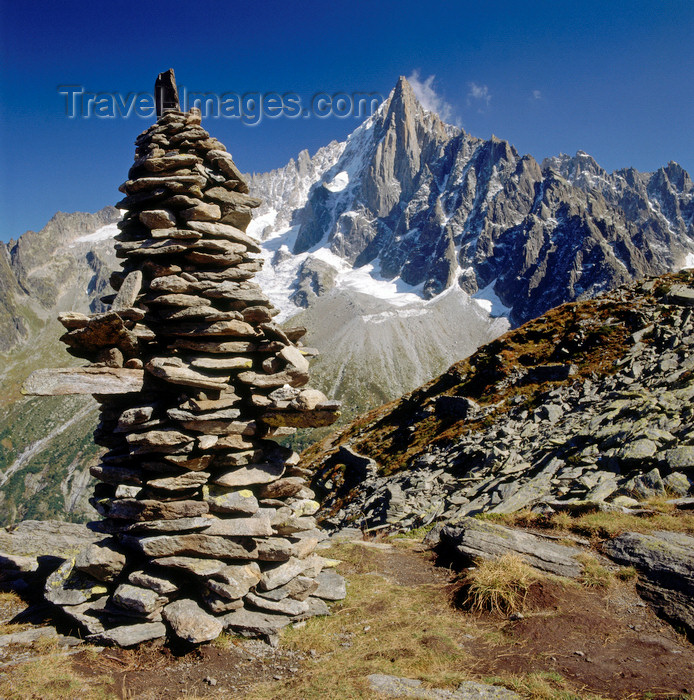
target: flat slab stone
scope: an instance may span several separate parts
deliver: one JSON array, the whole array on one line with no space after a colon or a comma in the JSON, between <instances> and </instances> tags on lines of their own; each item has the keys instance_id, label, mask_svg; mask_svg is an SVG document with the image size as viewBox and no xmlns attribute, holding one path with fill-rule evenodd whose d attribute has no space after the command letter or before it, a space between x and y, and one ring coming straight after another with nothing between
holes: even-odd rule
<instances>
[{"instance_id":1,"label":"flat slab stone","mask_svg":"<svg viewBox=\"0 0 694 700\"><path fill-rule=\"evenodd\" d=\"M252 587L256 585L261 579L261 570L256 562L251 562L246 564L230 565L225 567L208 579L207 584L208 588L215 593L227 599L239 599L246 595Z\"/></svg>"},{"instance_id":2,"label":"flat slab stone","mask_svg":"<svg viewBox=\"0 0 694 700\"><path fill-rule=\"evenodd\" d=\"M205 578L218 573L227 567L227 563L213 559L205 558L182 556L169 556L156 559L153 563L159 564L159 566L176 569Z\"/></svg>"},{"instance_id":3,"label":"flat slab stone","mask_svg":"<svg viewBox=\"0 0 694 700\"><path fill-rule=\"evenodd\" d=\"M292 616L296 616L304 614L309 610L309 603L289 598L285 598L275 601L262 597L253 593L248 593L245 598L246 602L261 609L286 615Z\"/></svg>"},{"instance_id":4,"label":"flat slab stone","mask_svg":"<svg viewBox=\"0 0 694 700\"><path fill-rule=\"evenodd\" d=\"M575 558L581 554L581 550L556 543L523 531L483 521L470 517L465 517L456 523L443 527L440 531L441 543L453 548L466 559L473 560L477 558L488 559L497 558L507 553L518 553L528 564L542 571L572 578L580 577L584 566Z\"/></svg>"},{"instance_id":5,"label":"flat slab stone","mask_svg":"<svg viewBox=\"0 0 694 700\"><path fill-rule=\"evenodd\" d=\"M131 625L125 625L88 636L89 641L105 644L126 647L134 646L143 642L164 637L167 632L166 626L160 622L153 622Z\"/></svg>"},{"instance_id":6,"label":"flat slab stone","mask_svg":"<svg viewBox=\"0 0 694 700\"><path fill-rule=\"evenodd\" d=\"M120 584L114 592L112 597L113 603L127 610L131 610L146 615L154 612L158 610L167 602L167 598L159 594L150 588L145 588L129 584Z\"/></svg>"},{"instance_id":7,"label":"flat slab stone","mask_svg":"<svg viewBox=\"0 0 694 700\"><path fill-rule=\"evenodd\" d=\"M211 518L207 527L203 530L204 534L222 536L232 536L236 537L243 536L269 536L275 534L270 519L266 517L238 517L236 518Z\"/></svg>"},{"instance_id":8,"label":"flat slab stone","mask_svg":"<svg viewBox=\"0 0 694 700\"><path fill-rule=\"evenodd\" d=\"M132 571L128 577L128 581L134 585L149 589L163 596L177 592L179 588L177 584L167 577L158 573L156 575L143 571Z\"/></svg>"},{"instance_id":9,"label":"flat slab stone","mask_svg":"<svg viewBox=\"0 0 694 700\"><path fill-rule=\"evenodd\" d=\"M312 592L312 596L328 600L343 600L346 596L346 585L344 577L331 570L324 570L315 579L319 586Z\"/></svg>"},{"instance_id":10,"label":"flat slab stone","mask_svg":"<svg viewBox=\"0 0 694 700\"><path fill-rule=\"evenodd\" d=\"M223 389L229 380L229 376L220 376L214 377L206 375L191 369L183 364L179 358L154 358L147 363L146 368L152 375L169 383L205 389Z\"/></svg>"},{"instance_id":11,"label":"flat slab stone","mask_svg":"<svg viewBox=\"0 0 694 700\"><path fill-rule=\"evenodd\" d=\"M245 609L236 610L222 617L224 627L244 635L253 636L271 636L275 635L292 621L290 617L284 615L252 611Z\"/></svg>"},{"instance_id":12,"label":"flat slab stone","mask_svg":"<svg viewBox=\"0 0 694 700\"><path fill-rule=\"evenodd\" d=\"M469 681L463 682L455 691L423 687L422 681L383 674L370 674L368 678L370 688L380 695L396 698L413 698L421 700L521 700L521 696L503 687Z\"/></svg>"},{"instance_id":13,"label":"flat slab stone","mask_svg":"<svg viewBox=\"0 0 694 700\"><path fill-rule=\"evenodd\" d=\"M138 538L126 535L123 539L124 544L132 546L148 556L155 557L162 557L182 555L209 557L221 559L257 559L257 550L253 542L249 540L242 542L226 537L197 534L167 535L155 537Z\"/></svg>"},{"instance_id":14,"label":"flat slab stone","mask_svg":"<svg viewBox=\"0 0 694 700\"><path fill-rule=\"evenodd\" d=\"M49 520L45 521L25 520L13 526L11 530L4 528L0 529L0 554L24 556L34 560L38 556L51 556L67 559L75 556L84 548L93 543L103 540L105 535L92 531L82 524Z\"/></svg>"},{"instance_id":15,"label":"flat slab stone","mask_svg":"<svg viewBox=\"0 0 694 700\"><path fill-rule=\"evenodd\" d=\"M306 568L306 562L292 557L286 562L267 568L263 573L259 586L261 590L270 590L285 585L294 578L302 574Z\"/></svg>"},{"instance_id":16,"label":"flat slab stone","mask_svg":"<svg viewBox=\"0 0 694 700\"><path fill-rule=\"evenodd\" d=\"M43 369L34 371L24 383L21 390L24 395L54 396L59 395L87 395L91 394L106 395L123 394L141 391L143 387L144 377L143 370L121 368L99 367Z\"/></svg>"},{"instance_id":17,"label":"flat slab stone","mask_svg":"<svg viewBox=\"0 0 694 700\"><path fill-rule=\"evenodd\" d=\"M252 491L245 489L230 491L221 487L209 486L203 487L203 500L208 503L211 512L224 513L243 515L253 515L258 511L259 505L257 500Z\"/></svg>"},{"instance_id":18,"label":"flat slab stone","mask_svg":"<svg viewBox=\"0 0 694 700\"><path fill-rule=\"evenodd\" d=\"M167 519L174 519L194 517L206 514L209 510L209 506L205 502L189 500L164 502L153 500L119 499L104 504L104 509L111 518L134 520L138 521Z\"/></svg>"},{"instance_id":19,"label":"flat slab stone","mask_svg":"<svg viewBox=\"0 0 694 700\"><path fill-rule=\"evenodd\" d=\"M266 484L280 478L284 472L284 465L263 464L239 468L225 473L213 479L213 483L220 486L233 487L240 487L261 484Z\"/></svg>"}]
</instances>

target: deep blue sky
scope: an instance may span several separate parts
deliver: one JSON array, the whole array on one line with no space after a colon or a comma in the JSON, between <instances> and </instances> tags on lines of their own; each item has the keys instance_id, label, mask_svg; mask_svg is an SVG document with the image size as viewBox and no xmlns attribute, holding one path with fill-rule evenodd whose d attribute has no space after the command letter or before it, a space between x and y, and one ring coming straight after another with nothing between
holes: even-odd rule
<instances>
[{"instance_id":1,"label":"deep blue sky","mask_svg":"<svg viewBox=\"0 0 694 700\"><path fill-rule=\"evenodd\" d=\"M315 92L390 92L398 77L417 71L421 82L434 75L432 85L449 117L475 136L504 138L538 159L561 152L589 151L608 171L631 165L651 171L673 159L694 173L694 2L690 0L592 0L512 2L444 1L256 2L153 0L92 1L0 0L0 155L3 167L0 183L0 240L7 240L29 229L39 230L56 211L94 211L119 199L118 189L132 160L134 137L150 124L150 119L68 119L57 85L74 84L94 92L150 92L157 73L174 66L179 84L198 92L297 92L306 103ZM203 126L225 143L243 171L262 171L281 166L305 147L312 153L332 139L343 139L359 122L354 119L279 118L248 127L233 119L206 119Z\"/></svg>"}]
</instances>

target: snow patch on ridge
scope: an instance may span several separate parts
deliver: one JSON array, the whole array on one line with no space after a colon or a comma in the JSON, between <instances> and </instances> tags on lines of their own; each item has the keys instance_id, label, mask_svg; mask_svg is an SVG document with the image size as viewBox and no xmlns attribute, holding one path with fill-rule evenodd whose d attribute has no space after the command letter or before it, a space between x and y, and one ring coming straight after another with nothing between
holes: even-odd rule
<instances>
[{"instance_id":1,"label":"snow patch on ridge","mask_svg":"<svg viewBox=\"0 0 694 700\"><path fill-rule=\"evenodd\" d=\"M73 243L91 243L106 240L114 237L120 232L116 223L110 223L98 229L93 233L74 239Z\"/></svg>"},{"instance_id":2,"label":"snow patch on ridge","mask_svg":"<svg viewBox=\"0 0 694 700\"><path fill-rule=\"evenodd\" d=\"M323 183L325 188L332 192L339 192L343 190L349 185L350 179L348 172L344 171L340 171L330 182Z\"/></svg>"},{"instance_id":3,"label":"snow patch on ridge","mask_svg":"<svg viewBox=\"0 0 694 700\"><path fill-rule=\"evenodd\" d=\"M495 279L484 288L475 293L472 298L480 307L493 317L498 317L503 316L508 317L512 309L504 305L493 289L498 279Z\"/></svg>"}]
</instances>

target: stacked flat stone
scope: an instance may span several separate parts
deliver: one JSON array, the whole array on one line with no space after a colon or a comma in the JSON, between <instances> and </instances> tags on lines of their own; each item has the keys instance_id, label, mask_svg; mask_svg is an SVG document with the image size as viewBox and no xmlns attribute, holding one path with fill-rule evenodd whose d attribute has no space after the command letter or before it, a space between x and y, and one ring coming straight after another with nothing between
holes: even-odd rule
<instances>
[{"instance_id":1,"label":"stacked flat stone","mask_svg":"<svg viewBox=\"0 0 694 700\"><path fill-rule=\"evenodd\" d=\"M172 633L192 644L212 640L226 628L248 634L271 635L288 623L328 612L324 600L344 597L344 583L337 574L323 570L329 561L313 552L321 536L313 516L318 508L295 453L271 440L287 428L324 426L337 420L339 405L307 385L310 350L300 346L303 328L281 329L272 319L278 312L252 279L262 264L258 243L244 232L259 201L248 194L247 184L223 145L201 128L199 111L168 110L136 140L135 161L121 190L127 196L116 205L125 210L116 247L123 269L112 275L111 311L90 316L68 313L59 317L68 332L62 338L72 354L92 361L92 366L75 370L47 370L28 380L26 393L93 393L102 408L94 441L109 449L91 473L98 481L92 503L104 519L92 527L108 536L56 570L47 583L46 595L86 628L95 640L127 645Z\"/></svg>"}]
</instances>

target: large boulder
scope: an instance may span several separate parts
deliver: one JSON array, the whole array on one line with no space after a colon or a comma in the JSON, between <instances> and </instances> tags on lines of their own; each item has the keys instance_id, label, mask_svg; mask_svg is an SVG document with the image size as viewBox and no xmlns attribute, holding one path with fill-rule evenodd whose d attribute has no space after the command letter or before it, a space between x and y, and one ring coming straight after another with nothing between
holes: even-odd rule
<instances>
[{"instance_id":1,"label":"large boulder","mask_svg":"<svg viewBox=\"0 0 694 700\"><path fill-rule=\"evenodd\" d=\"M627 532L604 543L603 550L606 555L620 564L634 566L640 574L639 582L637 588L642 596L652 604L656 612L676 625L684 628L690 636L694 636L694 537L680 533L659 531L648 534Z\"/></svg>"}]
</instances>

